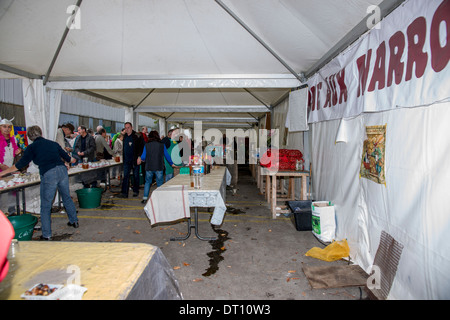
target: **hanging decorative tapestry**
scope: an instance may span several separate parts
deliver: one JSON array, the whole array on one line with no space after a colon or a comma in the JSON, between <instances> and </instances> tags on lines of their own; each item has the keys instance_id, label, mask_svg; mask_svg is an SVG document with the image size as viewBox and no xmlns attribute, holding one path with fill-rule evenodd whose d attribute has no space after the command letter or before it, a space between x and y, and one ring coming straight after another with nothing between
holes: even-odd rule
<instances>
[{"instance_id":1,"label":"hanging decorative tapestry","mask_svg":"<svg viewBox=\"0 0 450 320\"><path fill-rule=\"evenodd\" d=\"M386 125L382 126L372 126L366 127L367 138L364 142L362 158L361 163L360 176L380 184L385 184L385 151L386 129Z\"/></svg>"}]
</instances>

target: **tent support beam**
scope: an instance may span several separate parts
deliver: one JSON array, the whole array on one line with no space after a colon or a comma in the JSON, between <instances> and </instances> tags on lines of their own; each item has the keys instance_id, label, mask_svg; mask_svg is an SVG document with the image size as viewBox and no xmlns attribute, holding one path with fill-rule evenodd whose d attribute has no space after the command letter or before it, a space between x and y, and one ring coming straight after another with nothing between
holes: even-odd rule
<instances>
[{"instance_id":1,"label":"tent support beam","mask_svg":"<svg viewBox=\"0 0 450 320\"><path fill-rule=\"evenodd\" d=\"M233 18L248 32L267 50L287 69L301 82L303 83L305 79L298 74L287 63L275 52L252 30L229 8L220 0L215 0L216 3L220 6Z\"/></svg>"},{"instance_id":2,"label":"tent support beam","mask_svg":"<svg viewBox=\"0 0 450 320\"><path fill-rule=\"evenodd\" d=\"M76 91L90 96L104 100L110 102L123 106L131 108L133 106L131 106L123 102L95 93L92 92L87 90L78 90Z\"/></svg>"},{"instance_id":3,"label":"tent support beam","mask_svg":"<svg viewBox=\"0 0 450 320\"><path fill-rule=\"evenodd\" d=\"M154 89L152 89L137 105L133 106L133 111L141 105L147 98L149 96L156 90Z\"/></svg>"},{"instance_id":4,"label":"tent support beam","mask_svg":"<svg viewBox=\"0 0 450 320\"><path fill-rule=\"evenodd\" d=\"M54 55L50 65L44 78L44 81L43 83L45 86L49 78L51 72L58 57L66 38L69 31L70 31L70 27L66 25L63 35L60 41L56 51ZM77 7L78 9L81 5L82 0L77 0L76 8Z\"/></svg>"},{"instance_id":5,"label":"tent support beam","mask_svg":"<svg viewBox=\"0 0 450 320\"><path fill-rule=\"evenodd\" d=\"M365 33L369 30L367 23L372 14L370 13L343 38L332 48L315 64L307 71L303 73L306 78L309 78L317 72L337 56L345 49L362 36ZM385 0L379 5L380 11L380 18L383 19L404 2L406 0Z\"/></svg>"},{"instance_id":6,"label":"tent support beam","mask_svg":"<svg viewBox=\"0 0 450 320\"><path fill-rule=\"evenodd\" d=\"M245 88L242 88L251 95L257 100L261 103L270 111L271 109L271 107L264 102L255 95L252 92Z\"/></svg>"},{"instance_id":7,"label":"tent support beam","mask_svg":"<svg viewBox=\"0 0 450 320\"><path fill-rule=\"evenodd\" d=\"M13 74L31 79L42 79L42 77L38 75L31 73L2 64L0 64L0 70L3 71Z\"/></svg>"}]
</instances>

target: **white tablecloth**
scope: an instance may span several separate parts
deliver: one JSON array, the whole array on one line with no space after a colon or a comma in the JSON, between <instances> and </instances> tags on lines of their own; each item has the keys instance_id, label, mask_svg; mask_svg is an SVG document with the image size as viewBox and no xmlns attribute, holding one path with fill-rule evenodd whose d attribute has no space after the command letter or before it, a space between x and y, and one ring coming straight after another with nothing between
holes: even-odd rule
<instances>
[{"instance_id":1,"label":"white tablecloth","mask_svg":"<svg viewBox=\"0 0 450 320\"><path fill-rule=\"evenodd\" d=\"M190 217L190 212L189 207L214 207L214 211L210 222L214 225L221 225L226 211L225 199L226 193L226 185L230 185L231 175L226 167L218 167L205 176L204 175L201 189L195 189L190 186L190 176L180 174L153 191L150 198L144 208L144 210L152 225L161 222L168 222Z\"/></svg>"}]
</instances>

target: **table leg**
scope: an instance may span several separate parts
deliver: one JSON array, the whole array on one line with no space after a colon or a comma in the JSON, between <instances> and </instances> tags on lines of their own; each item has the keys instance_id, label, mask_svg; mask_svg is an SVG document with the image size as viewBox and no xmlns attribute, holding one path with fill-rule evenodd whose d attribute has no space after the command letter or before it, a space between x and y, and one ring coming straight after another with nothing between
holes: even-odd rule
<instances>
[{"instance_id":1,"label":"table leg","mask_svg":"<svg viewBox=\"0 0 450 320\"><path fill-rule=\"evenodd\" d=\"M307 177L303 175L302 177L301 175L301 200L307 200L307 196L306 192L307 187L306 185Z\"/></svg>"},{"instance_id":2,"label":"table leg","mask_svg":"<svg viewBox=\"0 0 450 320\"><path fill-rule=\"evenodd\" d=\"M288 200L295 200L295 182L294 177L289 177L289 185Z\"/></svg>"},{"instance_id":3,"label":"table leg","mask_svg":"<svg viewBox=\"0 0 450 320\"><path fill-rule=\"evenodd\" d=\"M199 208L195 207L194 212L194 218L195 222L193 226L191 219L192 218L188 218L187 222L188 232L186 236L182 237L178 237L170 238L171 241L181 241L185 240L189 238L191 234L191 228L195 228L195 234L198 239L205 241L214 241L218 239L215 237L204 237L199 235L198 230L198 209Z\"/></svg>"},{"instance_id":4,"label":"table leg","mask_svg":"<svg viewBox=\"0 0 450 320\"><path fill-rule=\"evenodd\" d=\"M109 169L111 168L107 169L106 173L107 177L106 176L105 190L107 190L109 188L111 191L111 169Z\"/></svg>"},{"instance_id":5,"label":"table leg","mask_svg":"<svg viewBox=\"0 0 450 320\"><path fill-rule=\"evenodd\" d=\"M270 190L271 186L270 181L271 178L269 174L267 174L266 176L265 193L267 194L265 194L267 202L270 203Z\"/></svg>"},{"instance_id":6,"label":"table leg","mask_svg":"<svg viewBox=\"0 0 450 320\"><path fill-rule=\"evenodd\" d=\"M18 215L22 214L21 213L20 206L20 197L19 193L20 195L20 190L17 190L16 193L16 210Z\"/></svg>"},{"instance_id":7,"label":"table leg","mask_svg":"<svg viewBox=\"0 0 450 320\"><path fill-rule=\"evenodd\" d=\"M272 178L272 185L271 204L272 218L275 219L276 219L276 214L277 196L277 189L276 191L277 181L275 174Z\"/></svg>"},{"instance_id":8,"label":"table leg","mask_svg":"<svg viewBox=\"0 0 450 320\"><path fill-rule=\"evenodd\" d=\"M26 213L26 203L25 192L25 188L23 188L22 191L22 212L25 213Z\"/></svg>"}]
</instances>

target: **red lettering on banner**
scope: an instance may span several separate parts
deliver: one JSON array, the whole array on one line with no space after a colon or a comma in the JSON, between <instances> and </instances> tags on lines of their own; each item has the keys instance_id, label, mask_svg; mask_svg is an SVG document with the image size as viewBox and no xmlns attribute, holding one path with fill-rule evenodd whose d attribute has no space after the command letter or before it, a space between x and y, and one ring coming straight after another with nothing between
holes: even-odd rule
<instances>
[{"instance_id":1,"label":"red lettering on banner","mask_svg":"<svg viewBox=\"0 0 450 320\"><path fill-rule=\"evenodd\" d=\"M408 81L412 79L412 72L414 64L415 66L415 74L417 78L422 77L425 71L427 64L428 58L428 54L425 52L423 50L426 38L426 19L423 17L419 17L411 23L407 29L408 47L408 55L406 71L405 81Z\"/></svg>"},{"instance_id":2,"label":"red lettering on banner","mask_svg":"<svg viewBox=\"0 0 450 320\"><path fill-rule=\"evenodd\" d=\"M340 104L347 101L347 96L348 96L347 92L347 87L345 83L345 68L343 68L340 72L336 74L336 78L339 86L340 93L339 100L339 104Z\"/></svg>"},{"instance_id":3,"label":"red lettering on banner","mask_svg":"<svg viewBox=\"0 0 450 320\"><path fill-rule=\"evenodd\" d=\"M331 89L331 105L334 106L337 104L337 98L336 85L334 80L335 78L335 74L334 74L329 77L329 81Z\"/></svg>"},{"instance_id":4,"label":"red lettering on banner","mask_svg":"<svg viewBox=\"0 0 450 320\"><path fill-rule=\"evenodd\" d=\"M319 82L316 86L316 102L317 110L321 109L320 108L320 92L322 88L322 82Z\"/></svg>"},{"instance_id":5,"label":"red lettering on banner","mask_svg":"<svg viewBox=\"0 0 450 320\"><path fill-rule=\"evenodd\" d=\"M443 70L447 65L450 59L450 43L448 39L450 32L450 1L446 0L439 6L434 15L431 25L430 35L431 57L431 64L432 68L435 72L439 72ZM440 38L440 27L443 22L446 26L446 43L444 47L441 47Z\"/></svg>"},{"instance_id":6,"label":"red lettering on banner","mask_svg":"<svg viewBox=\"0 0 450 320\"><path fill-rule=\"evenodd\" d=\"M314 111L312 109L312 101L311 92L309 88L308 93L308 102L307 104L309 113L310 111Z\"/></svg>"},{"instance_id":7,"label":"red lettering on banner","mask_svg":"<svg viewBox=\"0 0 450 320\"><path fill-rule=\"evenodd\" d=\"M368 48L367 52L356 59L356 65L358 73L357 79L351 79L350 85L358 81L357 98L364 96L365 92L371 92L395 85L412 80L414 75L418 79L422 78L427 70L427 66L430 61L431 68L427 72L441 72L448 67L450 60L450 43L448 39L450 34L450 0L443 0L434 13L428 31L427 20L424 16L418 17L408 25L405 32L400 30L394 33L389 39L382 35L381 42L377 48L375 57L372 62L372 48ZM348 96L347 84L345 80L345 67L340 72L330 75L321 82L315 84L315 88L311 86L308 97L308 105L312 111L321 109L320 94L322 87L326 85L326 95L322 93L322 99L326 96L322 108L330 108L347 102ZM428 23L430 18L427 13ZM417 85L423 85L419 81ZM428 38L430 42L428 48ZM353 68L350 73L353 74Z\"/></svg>"},{"instance_id":8,"label":"red lettering on banner","mask_svg":"<svg viewBox=\"0 0 450 320\"><path fill-rule=\"evenodd\" d=\"M374 70L371 81L369 86L368 91L371 92L375 90L376 83L378 82L378 90L382 90L385 86L385 64L386 48L385 41L383 41L380 45L377 50Z\"/></svg>"},{"instance_id":9,"label":"red lettering on banner","mask_svg":"<svg viewBox=\"0 0 450 320\"><path fill-rule=\"evenodd\" d=\"M314 86L310 88L309 93L309 98L310 96L309 100L311 108L311 111L315 111L316 98L315 95L315 86Z\"/></svg>"},{"instance_id":10,"label":"red lettering on banner","mask_svg":"<svg viewBox=\"0 0 450 320\"><path fill-rule=\"evenodd\" d=\"M327 86L326 98L325 102L323 106L323 108L331 107L331 101L330 103L331 97L331 91L330 89L329 78L327 78L326 77L325 82Z\"/></svg>"},{"instance_id":11,"label":"red lettering on banner","mask_svg":"<svg viewBox=\"0 0 450 320\"><path fill-rule=\"evenodd\" d=\"M403 54L405 46L405 37L402 32L398 31L389 39L390 55L388 73L387 87L391 87L392 83L394 77L397 85L401 83L403 75L404 66L404 62L400 61Z\"/></svg>"},{"instance_id":12,"label":"red lettering on banner","mask_svg":"<svg viewBox=\"0 0 450 320\"><path fill-rule=\"evenodd\" d=\"M359 73L359 84L357 93L357 97L359 97L364 94L366 87L367 80L370 66L371 55L372 53L372 49L369 49L368 53L367 54L362 56L357 59L357 65Z\"/></svg>"}]
</instances>

